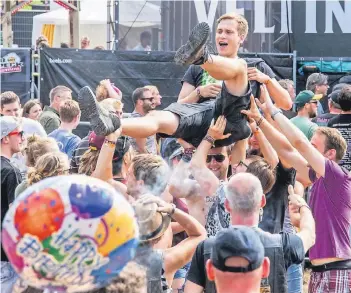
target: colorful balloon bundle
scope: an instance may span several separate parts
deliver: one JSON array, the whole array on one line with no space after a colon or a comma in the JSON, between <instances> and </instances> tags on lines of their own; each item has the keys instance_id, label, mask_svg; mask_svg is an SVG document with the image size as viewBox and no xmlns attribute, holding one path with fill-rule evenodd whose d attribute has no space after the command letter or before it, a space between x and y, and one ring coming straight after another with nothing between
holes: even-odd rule
<instances>
[{"instance_id":1,"label":"colorful balloon bundle","mask_svg":"<svg viewBox=\"0 0 351 293\"><path fill-rule=\"evenodd\" d=\"M108 184L97 179L79 175L48 178L30 187L18 197L10 208L3 221L2 238L3 248L7 255L10 262L25 283L33 287L54 292L79 292L91 290L106 286L134 256L136 247L138 243L138 229L134 216L133 210L129 203Z\"/></svg>"}]
</instances>

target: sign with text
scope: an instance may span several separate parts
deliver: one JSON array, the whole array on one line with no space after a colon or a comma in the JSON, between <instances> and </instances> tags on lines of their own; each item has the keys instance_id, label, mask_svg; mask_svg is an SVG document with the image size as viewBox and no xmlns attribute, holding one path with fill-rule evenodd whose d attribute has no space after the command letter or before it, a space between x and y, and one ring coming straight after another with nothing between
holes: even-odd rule
<instances>
[{"instance_id":1,"label":"sign with text","mask_svg":"<svg viewBox=\"0 0 351 293\"><path fill-rule=\"evenodd\" d=\"M30 64L31 60L31 53L30 49L22 49L2 48L1 51L0 67L1 77L1 92L10 91L14 91L20 98L22 104L26 102L30 97L31 75L31 68Z\"/></svg>"},{"instance_id":2,"label":"sign with text","mask_svg":"<svg viewBox=\"0 0 351 293\"><path fill-rule=\"evenodd\" d=\"M190 1L161 1L163 12L162 16L164 43L164 50L176 50L184 43L195 24L199 22L208 22L212 31L212 43L215 39L216 21L221 15L235 11L245 16L249 25L249 32L242 50L246 52L263 52L288 53L294 50L298 51L299 56L326 57L342 57L351 56L351 27L350 23L351 15L351 1L325 0L256 0L238 0L224 1L214 0L210 1L202 0L192 0Z\"/></svg>"}]
</instances>

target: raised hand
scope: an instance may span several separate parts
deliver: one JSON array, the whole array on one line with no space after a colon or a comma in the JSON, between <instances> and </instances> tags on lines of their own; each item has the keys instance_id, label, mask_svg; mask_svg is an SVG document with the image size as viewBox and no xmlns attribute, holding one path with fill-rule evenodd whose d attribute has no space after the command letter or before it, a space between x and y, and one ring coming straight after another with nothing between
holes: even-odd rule
<instances>
[{"instance_id":1,"label":"raised hand","mask_svg":"<svg viewBox=\"0 0 351 293\"><path fill-rule=\"evenodd\" d=\"M219 116L215 124L213 119L210 127L208 130L207 134L213 138L213 139L218 140L224 139L228 138L231 134L229 133L224 135L224 133L227 121L225 117L223 116Z\"/></svg>"},{"instance_id":2,"label":"raised hand","mask_svg":"<svg viewBox=\"0 0 351 293\"><path fill-rule=\"evenodd\" d=\"M241 113L246 115L249 119L254 119L252 120L258 121L261 117L261 113L260 113L258 108L256 104L257 101L258 104L259 102L256 98L256 102L255 101L255 99L253 95L251 95L250 100L250 109L248 110L242 110Z\"/></svg>"}]
</instances>

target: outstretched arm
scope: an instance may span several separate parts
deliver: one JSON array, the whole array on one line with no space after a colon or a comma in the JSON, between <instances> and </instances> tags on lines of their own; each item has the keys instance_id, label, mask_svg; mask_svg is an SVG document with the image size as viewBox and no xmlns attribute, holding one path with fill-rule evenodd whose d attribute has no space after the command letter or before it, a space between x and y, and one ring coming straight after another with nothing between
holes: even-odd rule
<instances>
[{"instance_id":1,"label":"outstretched arm","mask_svg":"<svg viewBox=\"0 0 351 293\"><path fill-rule=\"evenodd\" d=\"M254 67L250 67L252 68L248 68L248 76L249 80L254 80L266 85L268 91L270 96L271 96L275 103L277 107L286 110L290 110L292 106L292 103L291 98L288 92L282 87L281 86L275 78L271 78L267 75L263 73L258 69Z\"/></svg>"},{"instance_id":2,"label":"outstretched arm","mask_svg":"<svg viewBox=\"0 0 351 293\"><path fill-rule=\"evenodd\" d=\"M278 165L279 161L279 159L277 153L269 142L264 134L260 129L254 119L250 119L250 127L259 144L260 149L264 158L270 165L273 169Z\"/></svg>"},{"instance_id":3,"label":"outstretched arm","mask_svg":"<svg viewBox=\"0 0 351 293\"><path fill-rule=\"evenodd\" d=\"M256 121L261 121L260 128L277 153L286 168L295 168L303 177L307 179L308 177L309 168L307 162L292 146L284 135L283 135L277 130L269 123L265 119L261 114L258 109L253 96L251 96L251 105L250 110L245 110L241 111L248 116ZM259 104L261 103L257 100L256 100Z\"/></svg>"},{"instance_id":4,"label":"outstretched arm","mask_svg":"<svg viewBox=\"0 0 351 293\"><path fill-rule=\"evenodd\" d=\"M269 110L272 117L276 121L280 128L282 132L297 151L306 159L308 163L316 173L318 179L320 176L324 177L325 173L325 159L323 155L313 146L304 134L283 115L281 111L274 106L268 94L265 94L265 102Z\"/></svg>"}]
</instances>

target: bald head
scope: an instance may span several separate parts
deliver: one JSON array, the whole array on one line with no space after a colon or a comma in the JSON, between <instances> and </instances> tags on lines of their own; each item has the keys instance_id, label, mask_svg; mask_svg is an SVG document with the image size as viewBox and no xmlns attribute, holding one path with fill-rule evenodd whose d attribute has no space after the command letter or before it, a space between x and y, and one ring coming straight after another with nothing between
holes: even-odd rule
<instances>
[{"instance_id":1,"label":"bald head","mask_svg":"<svg viewBox=\"0 0 351 293\"><path fill-rule=\"evenodd\" d=\"M231 177L230 181L228 183L226 191L226 196L233 212L243 215L251 215L260 210L263 191L261 183L257 177L249 173L238 173Z\"/></svg>"}]
</instances>

